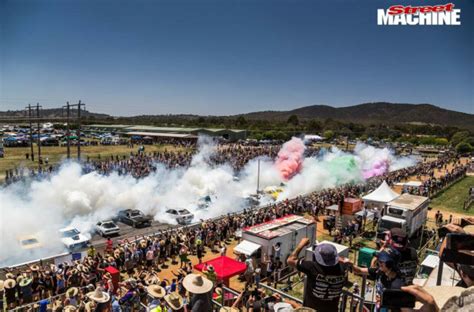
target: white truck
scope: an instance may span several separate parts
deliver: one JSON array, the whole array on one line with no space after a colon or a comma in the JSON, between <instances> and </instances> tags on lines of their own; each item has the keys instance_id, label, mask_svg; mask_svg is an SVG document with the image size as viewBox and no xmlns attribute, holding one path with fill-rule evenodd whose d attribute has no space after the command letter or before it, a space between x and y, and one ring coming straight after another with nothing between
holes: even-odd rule
<instances>
[{"instance_id":1,"label":"white truck","mask_svg":"<svg viewBox=\"0 0 474 312\"><path fill-rule=\"evenodd\" d=\"M384 239L386 232L396 227L401 228L406 231L408 237L413 237L420 234L427 219L428 206L430 202L428 197L413 195L405 193L388 203L384 209L384 215L379 221L377 233L377 238Z\"/></svg>"},{"instance_id":2,"label":"white truck","mask_svg":"<svg viewBox=\"0 0 474 312\"><path fill-rule=\"evenodd\" d=\"M313 221L302 216L292 215L289 215L264 223L242 229L242 240L234 249L234 253L254 257L258 264L264 254L270 257L277 257L276 252L285 267L286 265L286 259L296 247L303 237L308 237L312 246L316 239L316 225ZM278 244L278 252L274 248ZM303 256L305 251L303 250L300 256Z\"/></svg>"}]
</instances>

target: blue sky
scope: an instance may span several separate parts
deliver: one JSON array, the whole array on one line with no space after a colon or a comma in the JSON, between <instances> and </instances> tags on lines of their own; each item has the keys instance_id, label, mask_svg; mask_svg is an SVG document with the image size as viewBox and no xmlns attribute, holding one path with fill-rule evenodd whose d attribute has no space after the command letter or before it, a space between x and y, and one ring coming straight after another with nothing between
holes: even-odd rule
<instances>
[{"instance_id":1,"label":"blue sky","mask_svg":"<svg viewBox=\"0 0 474 312\"><path fill-rule=\"evenodd\" d=\"M0 110L21 109L29 103L39 102L45 107L60 107L67 101L75 102L79 99L86 103L89 110L117 115L188 113L207 115L221 115L263 110L284 110L315 104L346 106L367 102L380 101L411 103L429 103L453 110L474 113L473 88L473 14L474 0L453 1L461 11L461 26L376 26L376 10L395 4L427 5L448 3L442 1L322 0L187 0L158 1L138 0L0 0Z\"/></svg>"}]
</instances>

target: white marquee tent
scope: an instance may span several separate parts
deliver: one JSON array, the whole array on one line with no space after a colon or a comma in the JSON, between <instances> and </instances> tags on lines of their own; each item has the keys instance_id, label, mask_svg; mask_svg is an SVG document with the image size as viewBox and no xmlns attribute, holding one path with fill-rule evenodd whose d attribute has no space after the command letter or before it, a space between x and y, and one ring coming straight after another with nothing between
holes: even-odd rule
<instances>
[{"instance_id":1,"label":"white marquee tent","mask_svg":"<svg viewBox=\"0 0 474 312\"><path fill-rule=\"evenodd\" d=\"M366 208L372 208L376 207L383 208L384 205L391 201L400 196L400 195L391 189L385 180L379 187L372 192L362 197L365 204Z\"/></svg>"}]
</instances>

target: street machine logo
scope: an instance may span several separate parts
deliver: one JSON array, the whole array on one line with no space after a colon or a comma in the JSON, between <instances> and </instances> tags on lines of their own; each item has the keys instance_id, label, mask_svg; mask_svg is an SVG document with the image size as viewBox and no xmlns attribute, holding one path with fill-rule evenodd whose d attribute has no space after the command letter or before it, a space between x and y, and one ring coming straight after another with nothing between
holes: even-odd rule
<instances>
[{"instance_id":1,"label":"street machine logo","mask_svg":"<svg viewBox=\"0 0 474 312\"><path fill-rule=\"evenodd\" d=\"M377 24L380 25L410 25L408 26L417 25L461 25L460 16L461 9L454 9L455 5L452 3L447 3L449 4L430 6L411 6L395 5L391 6L387 9L377 9Z\"/></svg>"}]
</instances>

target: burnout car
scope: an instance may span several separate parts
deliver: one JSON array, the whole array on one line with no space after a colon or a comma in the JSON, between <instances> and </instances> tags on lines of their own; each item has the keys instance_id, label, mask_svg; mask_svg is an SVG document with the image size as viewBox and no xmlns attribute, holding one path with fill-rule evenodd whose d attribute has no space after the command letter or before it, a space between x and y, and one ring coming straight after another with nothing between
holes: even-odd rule
<instances>
[{"instance_id":1,"label":"burnout car","mask_svg":"<svg viewBox=\"0 0 474 312\"><path fill-rule=\"evenodd\" d=\"M194 215L186 209L168 209L166 212L168 215L175 219L178 224L183 224L181 225L189 224L191 223L194 217Z\"/></svg>"},{"instance_id":2,"label":"burnout car","mask_svg":"<svg viewBox=\"0 0 474 312\"><path fill-rule=\"evenodd\" d=\"M261 195L259 194L250 194L249 196L245 197L244 198L244 203L245 207L249 207L252 208L256 207L260 205L261 197Z\"/></svg>"},{"instance_id":3,"label":"burnout car","mask_svg":"<svg viewBox=\"0 0 474 312\"><path fill-rule=\"evenodd\" d=\"M85 235L81 233L80 232L80 231L73 227L67 227L59 230L61 236L61 240L68 249L75 249L80 248L87 247L89 243L89 238Z\"/></svg>"},{"instance_id":4,"label":"burnout car","mask_svg":"<svg viewBox=\"0 0 474 312\"><path fill-rule=\"evenodd\" d=\"M129 209L125 209L127 210L123 210L118 213L118 220L123 223L131 226L136 228L141 227L146 227L151 226L151 218L148 218L150 217L144 215L141 211L137 210Z\"/></svg>"},{"instance_id":5,"label":"burnout car","mask_svg":"<svg viewBox=\"0 0 474 312\"><path fill-rule=\"evenodd\" d=\"M265 188L264 188L263 192L269 197L273 200L275 201L277 200L279 195L284 191L282 187L278 186L269 186Z\"/></svg>"},{"instance_id":6,"label":"burnout car","mask_svg":"<svg viewBox=\"0 0 474 312\"><path fill-rule=\"evenodd\" d=\"M119 234L120 229L119 228L112 220L109 220L105 221L101 221L96 224L96 232L100 235L105 237L108 236L115 235Z\"/></svg>"},{"instance_id":7,"label":"burnout car","mask_svg":"<svg viewBox=\"0 0 474 312\"><path fill-rule=\"evenodd\" d=\"M36 237L32 235L25 235L27 236L22 236L18 238L18 242L19 242L21 248L25 250L30 250L42 247L42 245Z\"/></svg>"},{"instance_id":8,"label":"burnout car","mask_svg":"<svg viewBox=\"0 0 474 312\"><path fill-rule=\"evenodd\" d=\"M197 208L200 209L206 209L210 207L212 203L216 201L217 200L217 196L213 195L209 195L199 198L198 202L197 203Z\"/></svg>"}]
</instances>

